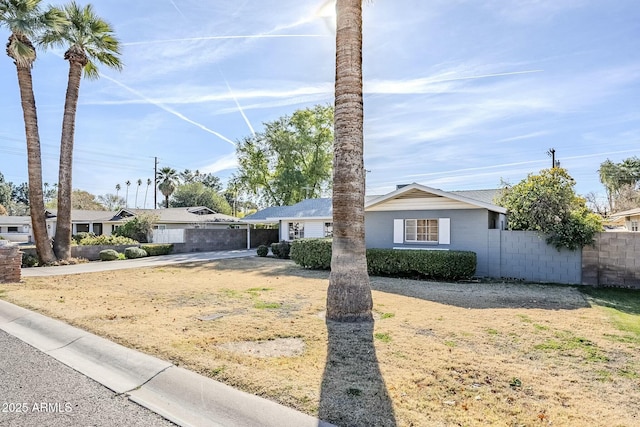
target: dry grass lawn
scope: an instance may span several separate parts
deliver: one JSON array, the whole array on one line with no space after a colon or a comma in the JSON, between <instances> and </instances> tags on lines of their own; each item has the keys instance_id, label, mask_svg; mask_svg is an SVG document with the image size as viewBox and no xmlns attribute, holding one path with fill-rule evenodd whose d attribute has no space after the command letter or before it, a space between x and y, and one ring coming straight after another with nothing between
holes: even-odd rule
<instances>
[{"instance_id":1,"label":"dry grass lawn","mask_svg":"<svg viewBox=\"0 0 640 427\"><path fill-rule=\"evenodd\" d=\"M20 284L0 285L0 297L198 372L225 383L343 425L460 426L492 425L517 426L549 425L594 426L640 426L640 312L607 308L573 287L494 283L439 283L372 277L375 325L327 325L323 317L328 273L302 270L289 261L266 258L248 258L156 268L53 277L24 279Z\"/></svg>"}]
</instances>

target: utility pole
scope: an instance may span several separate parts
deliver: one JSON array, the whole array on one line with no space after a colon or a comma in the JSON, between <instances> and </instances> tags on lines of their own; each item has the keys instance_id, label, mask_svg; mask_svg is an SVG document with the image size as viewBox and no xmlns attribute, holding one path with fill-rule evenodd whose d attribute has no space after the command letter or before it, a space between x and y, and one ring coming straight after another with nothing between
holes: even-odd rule
<instances>
[{"instance_id":1,"label":"utility pole","mask_svg":"<svg viewBox=\"0 0 640 427\"><path fill-rule=\"evenodd\" d=\"M558 160L556 163L555 156L555 150L554 148L550 148L547 152L547 156L548 154L552 159L552 168L559 167L560 163Z\"/></svg>"},{"instance_id":2,"label":"utility pole","mask_svg":"<svg viewBox=\"0 0 640 427\"><path fill-rule=\"evenodd\" d=\"M158 158L154 156L154 180L153 178L154 184L154 209L158 208L157 207L157 174Z\"/></svg>"}]
</instances>

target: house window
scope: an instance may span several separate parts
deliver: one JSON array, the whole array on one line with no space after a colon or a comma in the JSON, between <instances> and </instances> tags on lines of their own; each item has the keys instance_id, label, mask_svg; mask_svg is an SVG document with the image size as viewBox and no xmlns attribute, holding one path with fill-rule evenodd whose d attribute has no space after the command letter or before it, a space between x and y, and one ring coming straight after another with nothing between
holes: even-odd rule
<instances>
[{"instance_id":1,"label":"house window","mask_svg":"<svg viewBox=\"0 0 640 427\"><path fill-rule=\"evenodd\" d=\"M91 226L87 223L83 224L76 224L76 233L79 233L84 232L89 233L90 227Z\"/></svg>"},{"instance_id":2,"label":"house window","mask_svg":"<svg viewBox=\"0 0 640 427\"><path fill-rule=\"evenodd\" d=\"M333 223L331 222L325 222L324 225L324 236L327 237L333 237Z\"/></svg>"},{"instance_id":3,"label":"house window","mask_svg":"<svg viewBox=\"0 0 640 427\"><path fill-rule=\"evenodd\" d=\"M166 229L166 225L162 224L160 225L155 225L154 224L153 229L160 230L164 230ZM200 228L196 226L195 228Z\"/></svg>"},{"instance_id":4,"label":"house window","mask_svg":"<svg viewBox=\"0 0 640 427\"><path fill-rule=\"evenodd\" d=\"M638 221L631 221L631 231L633 231L637 232L638 230Z\"/></svg>"},{"instance_id":5,"label":"house window","mask_svg":"<svg viewBox=\"0 0 640 427\"><path fill-rule=\"evenodd\" d=\"M304 238L304 224L299 222L291 222L289 223L288 224L288 229L289 233L288 234L289 240L293 240L301 238Z\"/></svg>"},{"instance_id":6,"label":"house window","mask_svg":"<svg viewBox=\"0 0 640 427\"><path fill-rule=\"evenodd\" d=\"M120 228L121 225L112 225L112 233L116 231L119 227Z\"/></svg>"},{"instance_id":7,"label":"house window","mask_svg":"<svg viewBox=\"0 0 640 427\"><path fill-rule=\"evenodd\" d=\"M405 222L405 242L438 242L438 219L407 219Z\"/></svg>"},{"instance_id":8,"label":"house window","mask_svg":"<svg viewBox=\"0 0 640 427\"><path fill-rule=\"evenodd\" d=\"M18 231L18 227L16 226L11 226L7 227L7 232L12 233L17 233Z\"/></svg>"}]
</instances>

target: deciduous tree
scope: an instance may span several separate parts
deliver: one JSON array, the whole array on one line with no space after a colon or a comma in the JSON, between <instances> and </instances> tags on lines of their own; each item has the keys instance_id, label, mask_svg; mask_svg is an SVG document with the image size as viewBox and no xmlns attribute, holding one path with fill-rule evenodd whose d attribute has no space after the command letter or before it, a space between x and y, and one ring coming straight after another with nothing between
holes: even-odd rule
<instances>
[{"instance_id":1,"label":"deciduous tree","mask_svg":"<svg viewBox=\"0 0 640 427\"><path fill-rule=\"evenodd\" d=\"M573 250L584 246L593 243L595 234L603 229L601 217L593 213L587 209L585 199L576 195L574 191L575 182L565 169L557 167L550 169L544 169L537 175L531 174L519 183L513 186L505 185L495 203L508 209L508 228L512 230L530 230L539 232L547 238L547 242L559 249L563 247Z\"/></svg>"},{"instance_id":2,"label":"deciduous tree","mask_svg":"<svg viewBox=\"0 0 640 427\"><path fill-rule=\"evenodd\" d=\"M264 131L245 138L237 144L238 168L237 181L264 205L292 205L306 198L318 197L330 187L332 166L333 120L333 107L318 105L314 107L296 111L290 116L285 116L275 121L266 123Z\"/></svg>"}]
</instances>

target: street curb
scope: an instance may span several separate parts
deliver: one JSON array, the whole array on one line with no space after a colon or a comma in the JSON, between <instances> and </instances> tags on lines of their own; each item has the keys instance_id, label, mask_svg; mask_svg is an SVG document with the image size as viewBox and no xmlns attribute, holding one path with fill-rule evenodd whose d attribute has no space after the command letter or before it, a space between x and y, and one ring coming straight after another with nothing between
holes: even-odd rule
<instances>
[{"instance_id":1,"label":"street curb","mask_svg":"<svg viewBox=\"0 0 640 427\"><path fill-rule=\"evenodd\" d=\"M46 354L116 392L125 394L133 401L181 426L286 427L331 427L332 425L295 410L266 399L246 393L191 371L176 366L170 363L125 347L62 322L0 300L0 329L27 343Z\"/></svg>"}]
</instances>

